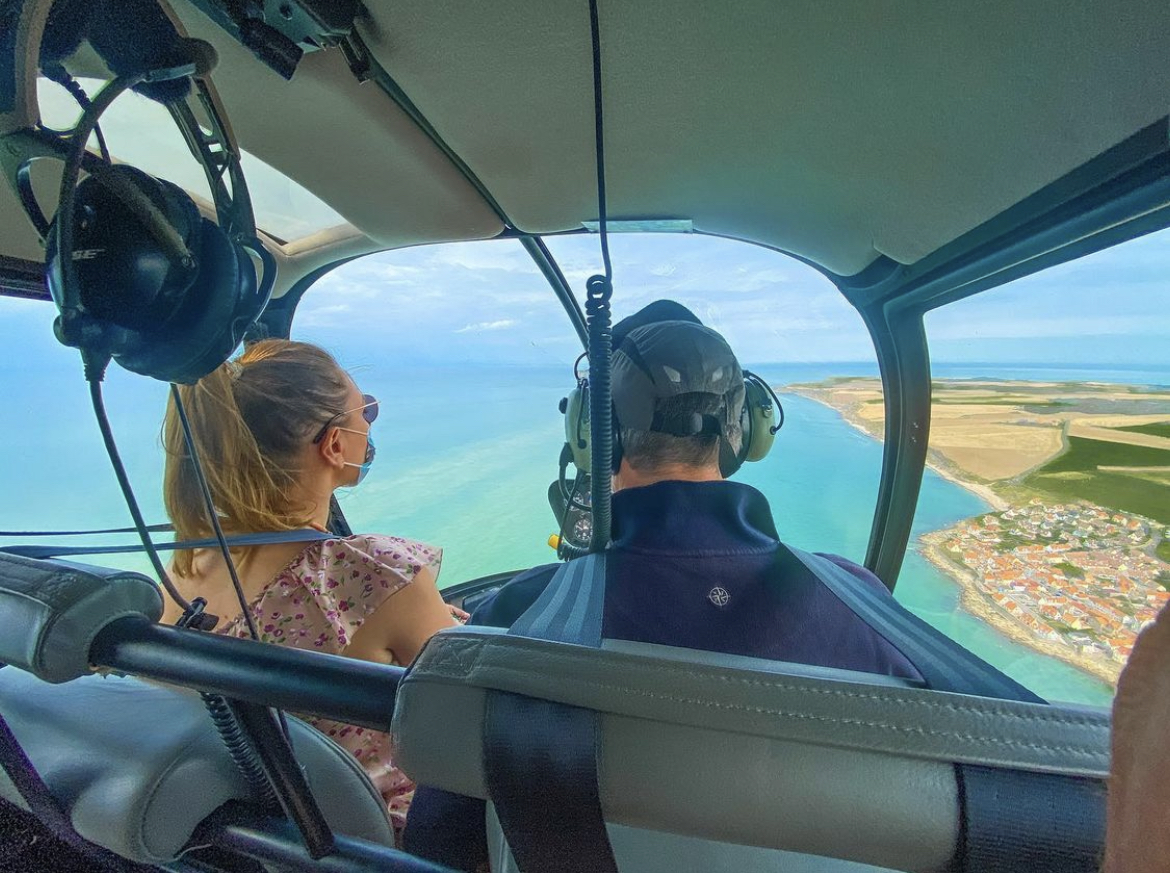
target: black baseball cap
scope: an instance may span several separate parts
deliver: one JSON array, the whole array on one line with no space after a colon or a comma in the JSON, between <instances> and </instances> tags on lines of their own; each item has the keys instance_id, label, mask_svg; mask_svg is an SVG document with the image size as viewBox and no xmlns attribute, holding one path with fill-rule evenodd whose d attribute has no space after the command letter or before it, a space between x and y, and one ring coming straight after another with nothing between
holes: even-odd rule
<instances>
[{"instance_id":1,"label":"black baseball cap","mask_svg":"<svg viewBox=\"0 0 1170 873\"><path fill-rule=\"evenodd\" d=\"M741 367L727 342L719 333L703 325L694 313L675 301L658 300L619 322L613 328L612 397L616 416L621 427L684 436L703 434L728 435L730 425L737 424L744 401L744 379ZM705 393L725 399L717 414L667 418L659 410L660 402L669 398L691 393Z\"/></svg>"}]
</instances>

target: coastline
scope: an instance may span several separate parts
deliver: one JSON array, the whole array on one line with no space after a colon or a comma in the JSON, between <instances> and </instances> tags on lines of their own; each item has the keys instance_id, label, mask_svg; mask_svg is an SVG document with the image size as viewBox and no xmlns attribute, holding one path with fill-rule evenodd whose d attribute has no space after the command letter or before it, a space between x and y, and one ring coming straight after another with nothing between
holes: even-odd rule
<instances>
[{"instance_id":1,"label":"coastline","mask_svg":"<svg viewBox=\"0 0 1170 873\"><path fill-rule=\"evenodd\" d=\"M958 473L934 459L928 450L926 466L948 481L971 492L985 502L995 511L1003 511L1010 508L1010 503L993 490L990 486L963 479ZM786 386L781 390L812 400L838 412L846 423L868 437L880 441L882 437L869 428L856 414L854 409L841 409L826 401L815 389L810 390L805 386Z\"/></svg>"},{"instance_id":2,"label":"coastline","mask_svg":"<svg viewBox=\"0 0 1170 873\"><path fill-rule=\"evenodd\" d=\"M1081 655L1062 644L1038 638L1002 611L982 590L974 573L950 560L940 546L947 533L946 529L925 534L919 538L918 551L932 565L955 583L960 593L959 606L963 611L988 625L1004 636L1041 654L1055 658L1111 686L1115 686L1122 667L1120 663L1103 661ZM1005 511L1011 504L986 485L966 480L953 470L942 466L930 458L929 453L925 464L948 481L976 495L995 511ZM806 386L785 386L782 390L817 402L838 412L845 422L871 439L881 440L881 436L860 419L853 408L842 409L827 401L817 389Z\"/></svg>"},{"instance_id":3,"label":"coastline","mask_svg":"<svg viewBox=\"0 0 1170 873\"><path fill-rule=\"evenodd\" d=\"M974 573L958 565L947 557L941 546L946 531L938 531L922 535L919 551L927 561L955 581L960 590L960 605L963 610L989 625L1005 636L1040 653L1060 660L1114 687L1122 669L1122 664L1083 656L1062 644L1037 638L1000 610L980 588Z\"/></svg>"}]
</instances>

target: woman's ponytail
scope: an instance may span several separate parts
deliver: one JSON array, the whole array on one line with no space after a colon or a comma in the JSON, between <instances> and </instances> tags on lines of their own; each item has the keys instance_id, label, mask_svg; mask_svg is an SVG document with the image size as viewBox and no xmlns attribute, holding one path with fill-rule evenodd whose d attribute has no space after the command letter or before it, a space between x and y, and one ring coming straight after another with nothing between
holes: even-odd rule
<instances>
[{"instance_id":1,"label":"woman's ponytail","mask_svg":"<svg viewBox=\"0 0 1170 873\"><path fill-rule=\"evenodd\" d=\"M193 385L177 387L191 425L195 444L222 527L231 533L289 530L307 525L310 508L298 503L296 452L316 423L343 409L348 386L346 376L330 355L313 345L268 339L251 347L241 358L225 363ZM179 540L210 537L212 529L172 396L169 400L162 432L167 465L164 474L164 504ZM193 553L176 551L174 565L178 575L191 575Z\"/></svg>"}]
</instances>

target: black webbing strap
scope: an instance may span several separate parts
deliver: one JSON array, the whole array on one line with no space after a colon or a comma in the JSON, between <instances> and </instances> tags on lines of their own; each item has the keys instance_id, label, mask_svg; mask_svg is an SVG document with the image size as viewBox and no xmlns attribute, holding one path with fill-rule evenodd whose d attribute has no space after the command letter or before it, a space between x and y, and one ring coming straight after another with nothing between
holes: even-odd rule
<instances>
[{"instance_id":1,"label":"black webbing strap","mask_svg":"<svg viewBox=\"0 0 1170 873\"><path fill-rule=\"evenodd\" d=\"M37 771L4 718L0 713L0 765L33 815L61 841L108 866L113 862L115 856L98 846L86 840L77 833L70 819ZM0 663L0 668L8 666Z\"/></svg>"},{"instance_id":2,"label":"black webbing strap","mask_svg":"<svg viewBox=\"0 0 1170 873\"><path fill-rule=\"evenodd\" d=\"M595 711L494 690L488 694L484 731L484 762L487 787L506 839L522 873L618 873L604 821L599 798L597 757L599 714ZM591 554L561 566L534 605L513 625L510 634L599 648L605 589L605 555Z\"/></svg>"},{"instance_id":3,"label":"black webbing strap","mask_svg":"<svg viewBox=\"0 0 1170 873\"><path fill-rule=\"evenodd\" d=\"M1047 702L960 645L908 610L885 592L863 583L854 575L827 558L788 546L784 547L802 563L845 605L867 625L907 658L921 674L928 688L956 693L1039 703Z\"/></svg>"},{"instance_id":4,"label":"black webbing strap","mask_svg":"<svg viewBox=\"0 0 1170 873\"><path fill-rule=\"evenodd\" d=\"M971 765L957 765L963 814L963 831L954 869L974 873L1098 873L1105 835L1104 813L1107 790L1103 781L1086 778L998 769Z\"/></svg>"},{"instance_id":5,"label":"black webbing strap","mask_svg":"<svg viewBox=\"0 0 1170 873\"><path fill-rule=\"evenodd\" d=\"M140 543L104 546L98 545L83 546L47 545L16 545L0 546L0 552L33 559L44 559L80 556L137 553L144 552L146 548ZM229 547L241 547L279 543L314 542L337 537L335 534L321 532L313 529L279 531L238 535L225 538ZM201 548L219 547L219 539L206 538L195 540L153 543L154 547L159 552Z\"/></svg>"}]
</instances>

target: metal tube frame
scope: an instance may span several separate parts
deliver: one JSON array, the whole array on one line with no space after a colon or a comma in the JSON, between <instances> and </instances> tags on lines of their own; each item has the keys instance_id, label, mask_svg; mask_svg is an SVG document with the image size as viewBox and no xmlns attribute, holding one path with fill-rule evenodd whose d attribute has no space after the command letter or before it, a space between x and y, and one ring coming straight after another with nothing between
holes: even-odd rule
<instances>
[{"instance_id":1,"label":"metal tube frame","mask_svg":"<svg viewBox=\"0 0 1170 873\"><path fill-rule=\"evenodd\" d=\"M98 634L91 648L91 662L98 667L219 695L229 699L336 720L381 731L389 731L396 689L405 672L403 668L246 640L159 625L142 616L131 616L114 621Z\"/></svg>"},{"instance_id":2,"label":"metal tube frame","mask_svg":"<svg viewBox=\"0 0 1170 873\"><path fill-rule=\"evenodd\" d=\"M218 852L251 859L267 865L277 865L280 869L308 873L450 873L448 868L410 855L399 850L344 835L336 835L332 854L316 859L310 857L293 826L281 819L259 817L239 805L231 804L211 816L193 836L192 845L212 845ZM202 866L184 866L180 863L175 869L207 869Z\"/></svg>"}]
</instances>

